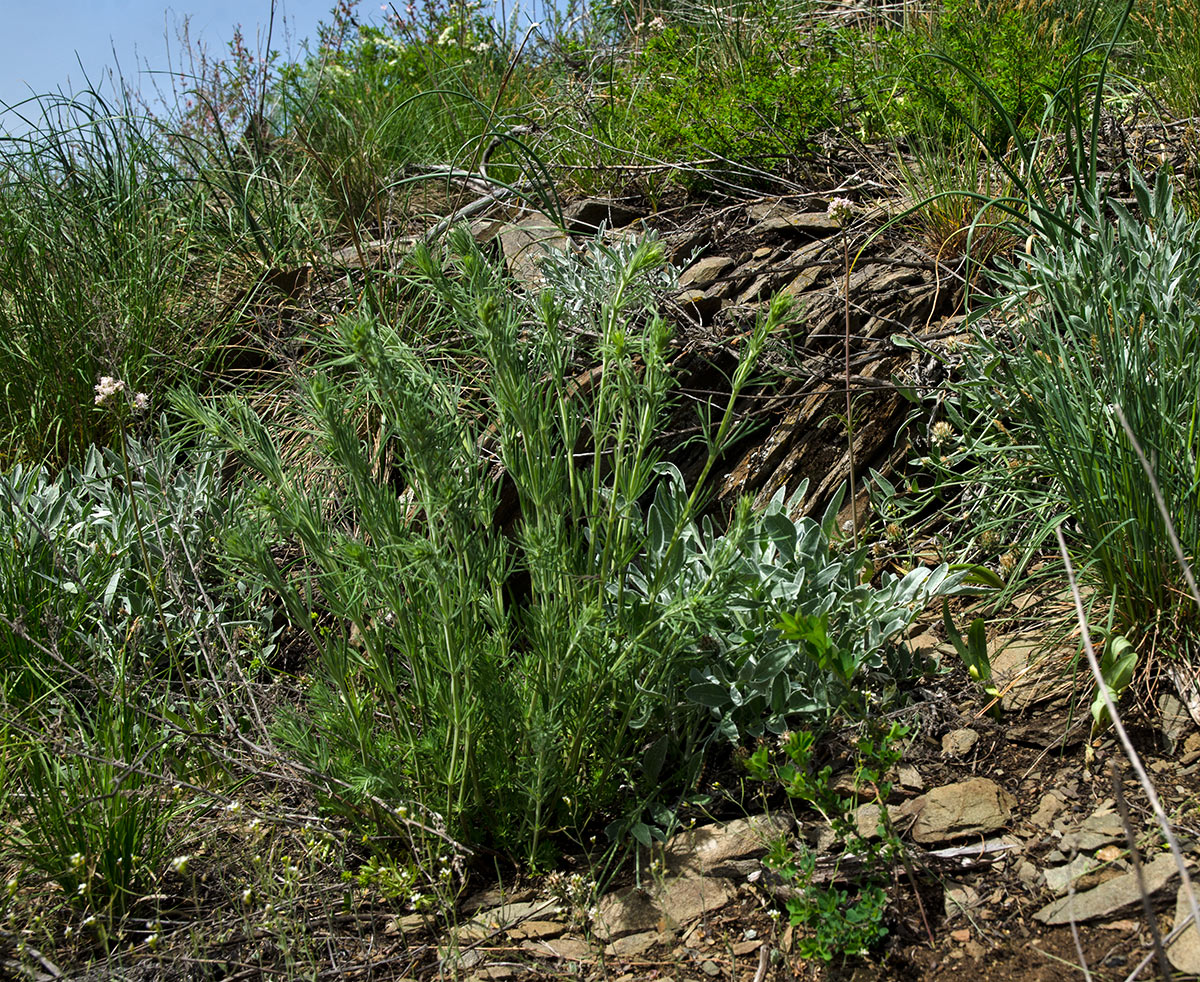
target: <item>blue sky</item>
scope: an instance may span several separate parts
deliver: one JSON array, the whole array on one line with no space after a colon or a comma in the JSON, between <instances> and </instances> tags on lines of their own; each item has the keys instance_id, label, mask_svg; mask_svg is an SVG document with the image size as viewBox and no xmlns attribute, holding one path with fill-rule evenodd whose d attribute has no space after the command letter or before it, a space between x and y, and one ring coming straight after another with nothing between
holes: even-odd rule
<instances>
[{"instance_id":1,"label":"blue sky","mask_svg":"<svg viewBox=\"0 0 1200 982\"><path fill-rule=\"evenodd\" d=\"M176 28L185 16L190 18L190 35L207 43L211 55L222 56L237 24L241 25L249 47L254 51L260 30L264 44L271 10L270 0L181 0L169 7L161 0L57 0L48 6L32 0L9 0L1 5L5 15L4 31L0 32L0 103L13 105L36 93L77 90L85 86L81 64L95 83L114 65L114 50L127 79L146 69L167 69L168 41L173 58L179 54ZM286 20L293 54L303 38L315 38L318 22L329 21L333 0L278 0L272 47L288 52L288 39L280 23L280 13ZM358 9L366 19L378 13L380 0L365 0ZM142 92L151 93L152 87L141 73Z\"/></svg>"}]
</instances>

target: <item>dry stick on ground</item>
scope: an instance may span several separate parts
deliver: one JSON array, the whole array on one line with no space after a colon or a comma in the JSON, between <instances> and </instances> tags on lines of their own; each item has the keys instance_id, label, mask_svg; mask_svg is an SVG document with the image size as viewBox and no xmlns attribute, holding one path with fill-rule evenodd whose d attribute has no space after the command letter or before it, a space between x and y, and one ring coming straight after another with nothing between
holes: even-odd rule
<instances>
[{"instance_id":1,"label":"dry stick on ground","mask_svg":"<svg viewBox=\"0 0 1200 982\"><path fill-rule=\"evenodd\" d=\"M848 445L848 472L853 544L856 551L858 547L858 525L856 501L854 435L852 416L852 397L850 387L851 362L850 355L851 315L850 310L850 266L848 246L848 234L843 227L842 234L844 259L845 317L845 337L844 341L846 422Z\"/></svg>"},{"instance_id":2,"label":"dry stick on ground","mask_svg":"<svg viewBox=\"0 0 1200 982\"><path fill-rule=\"evenodd\" d=\"M1154 786L1128 735L1113 699L1105 682L1091 639L1074 571L1060 525L1055 531L1073 597L1082 640L1089 666L1120 743L1151 805L1160 828L1169 845L1179 871L1183 888L1188 898L1193 919L1200 925L1200 912L1187 867L1180 845ZM1165 511L1157 484L1151 476L1155 493ZM1172 523L1168 520L1168 529L1172 529Z\"/></svg>"},{"instance_id":3,"label":"dry stick on ground","mask_svg":"<svg viewBox=\"0 0 1200 982\"><path fill-rule=\"evenodd\" d=\"M852 214L852 205L846 198L835 197L829 203L827 214L840 229L843 249L844 271L844 336L843 341L847 443L848 459L848 474L852 538L854 550L858 549L858 523L856 502L854 436L852 413L852 397L850 389L851 363L850 349L851 329L851 305L850 294L851 266L850 262L847 224Z\"/></svg>"},{"instance_id":4,"label":"dry stick on ground","mask_svg":"<svg viewBox=\"0 0 1200 982\"><path fill-rule=\"evenodd\" d=\"M1169 946L1193 924L1193 915L1189 913L1178 922L1163 940L1164 945ZM1153 949L1143 957L1141 961L1137 964L1123 982L1134 982L1143 970L1155 956Z\"/></svg>"},{"instance_id":5,"label":"dry stick on ground","mask_svg":"<svg viewBox=\"0 0 1200 982\"><path fill-rule=\"evenodd\" d=\"M1132 865L1137 881L1144 914L1153 942L1153 952L1157 959L1160 973L1165 982L1170 982L1171 972L1149 894L1145 887L1144 873L1136 836L1130 820L1128 806L1124 796L1122 776L1115 760L1111 767L1115 800L1124 829Z\"/></svg>"}]
</instances>

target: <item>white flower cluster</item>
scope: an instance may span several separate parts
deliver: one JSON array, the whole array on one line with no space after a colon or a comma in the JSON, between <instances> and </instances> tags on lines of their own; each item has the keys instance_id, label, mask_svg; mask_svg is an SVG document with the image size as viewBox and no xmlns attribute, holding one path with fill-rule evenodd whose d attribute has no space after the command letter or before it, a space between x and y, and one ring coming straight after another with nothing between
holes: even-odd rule
<instances>
[{"instance_id":1,"label":"white flower cluster","mask_svg":"<svg viewBox=\"0 0 1200 982\"><path fill-rule=\"evenodd\" d=\"M126 388L123 381L105 375L94 387L96 405L105 405Z\"/></svg>"},{"instance_id":2,"label":"white flower cluster","mask_svg":"<svg viewBox=\"0 0 1200 982\"><path fill-rule=\"evenodd\" d=\"M832 221L839 226L843 226L848 223L852 216L853 210L853 204L849 199L838 197L831 200L828 205L827 214Z\"/></svg>"},{"instance_id":3,"label":"white flower cluster","mask_svg":"<svg viewBox=\"0 0 1200 982\"><path fill-rule=\"evenodd\" d=\"M95 396L94 401L97 406L105 406L112 402L115 397L126 390L125 384L122 380L104 375L94 387ZM136 392L132 398L132 406L135 412L145 411L149 406L149 396L143 392Z\"/></svg>"}]
</instances>

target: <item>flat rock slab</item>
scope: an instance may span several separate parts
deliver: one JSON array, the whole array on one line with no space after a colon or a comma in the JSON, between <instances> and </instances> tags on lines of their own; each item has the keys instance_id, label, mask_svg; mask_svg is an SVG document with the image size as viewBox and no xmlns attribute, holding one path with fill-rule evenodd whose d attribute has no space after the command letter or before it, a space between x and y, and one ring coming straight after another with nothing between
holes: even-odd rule
<instances>
[{"instance_id":1,"label":"flat rock slab","mask_svg":"<svg viewBox=\"0 0 1200 982\"><path fill-rule=\"evenodd\" d=\"M1097 849L1111 842L1123 841L1125 837L1124 827L1118 814L1110 810L1099 810L1090 816L1075 830L1064 835L1057 847L1066 855L1072 851L1087 852Z\"/></svg>"},{"instance_id":2,"label":"flat rock slab","mask_svg":"<svg viewBox=\"0 0 1200 982\"><path fill-rule=\"evenodd\" d=\"M477 941L490 936L532 918L551 914L555 906L553 901L543 900L532 902L521 902L505 904L480 912L460 927L457 936L460 942Z\"/></svg>"},{"instance_id":3,"label":"flat rock slab","mask_svg":"<svg viewBox=\"0 0 1200 982\"><path fill-rule=\"evenodd\" d=\"M572 203L565 208L563 213L566 226L572 233L580 235L593 235L602 224L609 229L623 228L645 216L644 211L611 199L585 198Z\"/></svg>"},{"instance_id":4,"label":"flat rock slab","mask_svg":"<svg viewBox=\"0 0 1200 982\"><path fill-rule=\"evenodd\" d=\"M547 215L536 213L518 222L505 225L498 234L503 254L510 274L531 292L539 292L544 281L537 263L553 249L566 250L570 245L570 240L560 228Z\"/></svg>"},{"instance_id":5,"label":"flat rock slab","mask_svg":"<svg viewBox=\"0 0 1200 982\"><path fill-rule=\"evenodd\" d=\"M710 256L699 260L683 272L679 277L678 286L682 290L691 288L705 290L723 275L735 266L735 262L732 258L724 256Z\"/></svg>"},{"instance_id":6,"label":"flat rock slab","mask_svg":"<svg viewBox=\"0 0 1200 982\"><path fill-rule=\"evenodd\" d=\"M1111 915L1140 903L1140 891L1137 876L1131 872L1109 880L1090 890L1054 901L1035 913L1035 919L1048 925L1065 925L1072 921L1083 922ZM1168 853L1159 855L1142 867L1147 892L1152 896L1168 884L1178 873L1173 856Z\"/></svg>"},{"instance_id":7,"label":"flat rock slab","mask_svg":"<svg viewBox=\"0 0 1200 982\"><path fill-rule=\"evenodd\" d=\"M969 911L978 906L980 899L979 895L975 888L967 884L947 881L944 890L944 912L947 920L951 920Z\"/></svg>"},{"instance_id":8,"label":"flat rock slab","mask_svg":"<svg viewBox=\"0 0 1200 982\"><path fill-rule=\"evenodd\" d=\"M508 929L508 936L513 939L520 939L533 940L543 938L556 937L566 932L567 925L559 921L547 920L525 920Z\"/></svg>"},{"instance_id":9,"label":"flat rock slab","mask_svg":"<svg viewBox=\"0 0 1200 982\"><path fill-rule=\"evenodd\" d=\"M1058 814L1064 809L1065 803L1060 795L1050 792L1042 796L1036 809L1030 818L1032 824L1041 828L1049 828Z\"/></svg>"},{"instance_id":10,"label":"flat rock slab","mask_svg":"<svg viewBox=\"0 0 1200 982\"><path fill-rule=\"evenodd\" d=\"M1190 974L1200 974L1200 931L1194 922L1167 947L1167 954L1171 963L1177 970ZM1191 908L1185 887L1181 886L1177 893L1174 925L1180 925L1191 913ZM1193 880L1193 888L1198 889L1200 885Z\"/></svg>"},{"instance_id":11,"label":"flat rock slab","mask_svg":"<svg viewBox=\"0 0 1200 982\"><path fill-rule=\"evenodd\" d=\"M993 680L1002 693L1001 706L1007 712L1020 712L1034 705L1053 701L1069 692L1070 682L1060 671L1062 659L1054 653L1047 653L1044 640L1027 636L1007 634L989 640L988 648Z\"/></svg>"},{"instance_id":12,"label":"flat rock slab","mask_svg":"<svg viewBox=\"0 0 1200 982\"><path fill-rule=\"evenodd\" d=\"M937 788L905 804L902 808L902 816L915 816L911 831L912 840L922 844L938 843L969 835L979 835L1002 828L1009 822L1016 799L992 780L978 777L966 781Z\"/></svg>"},{"instance_id":13,"label":"flat rock slab","mask_svg":"<svg viewBox=\"0 0 1200 982\"><path fill-rule=\"evenodd\" d=\"M573 937L561 937L561 938L526 941L520 948L538 957L559 959L571 961L582 961L593 955L593 950L589 944L581 938Z\"/></svg>"},{"instance_id":14,"label":"flat rock slab","mask_svg":"<svg viewBox=\"0 0 1200 982\"><path fill-rule=\"evenodd\" d=\"M599 903L594 928L597 937L607 942L625 935L641 932L670 930L687 924L728 904L736 895L735 883L725 878L689 875L668 878L648 891L631 887L605 896Z\"/></svg>"},{"instance_id":15,"label":"flat rock slab","mask_svg":"<svg viewBox=\"0 0 1200 982\"><path fill-rule=\"evenodd\" d=\"M604 950L605 954L610 957L625 958L635 958L641 955L656 945L669 945L675 940L675 935L670 932L647 931L621 937L608 944Z\"/></svg>"},{"instance_id":16,"label":"flat rock slab","mask_svg":"<svg viewBox=\"0 0 1200 982\"><path fill-rule=\"evenodd\" d=\"M966 756L974 747L979 739L979 734L973 730L966 728L950 731L943 736L941 741L943 754L950 757L959 758Z\"/></svg>"},{"instance_id":17,"label":"flat rock slab","mask_svg":"<svg viewBox=\"0 0 1200 982\"><path fill-rule=\"evenodd\" d=\"M1048 888L1057 895L1062 895L1068 892L1071 884L1090 874L1101 865L1089 855L1079 855L1073 861L1066 865L1048 868L1043 871L1044 878Z\"/></svg>"},{"instance_id":18,"label":"flat rock slab","mask_svg":"<svg viewBox=\"0 0 1200 982\"><path fill-rule=\"evenodd\" d=\"M756 234L764 234L773 232L800 233L815 235L827 235L838 231L840 227L824 210L814 212L794 212L782 214L774 214L764 218L751 230Z\"/></svg>"},{"instance_id":19,"label":"flat rock slab","mask_svg":"<svg viewBox=\"0 0 1200 982\"><path fill-rule=\"evenodd\" d=\"M766 852L772 842L791 829L791 819L783 815L767 815L763 814L722 824L714 824L688 830L673 836L664 849L663 857L669 870L675 873L688 872L706 874L718 873L734 861L760 856Z\"/></svg>"}]
</instances>

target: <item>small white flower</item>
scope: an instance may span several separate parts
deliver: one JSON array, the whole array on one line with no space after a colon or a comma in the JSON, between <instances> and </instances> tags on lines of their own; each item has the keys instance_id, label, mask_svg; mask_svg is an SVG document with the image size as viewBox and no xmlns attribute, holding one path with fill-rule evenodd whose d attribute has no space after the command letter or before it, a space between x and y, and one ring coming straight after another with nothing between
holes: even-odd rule
<instances>
[{"instance_id":1,"label":"small white flower","mask_svg":"<svg viewBox=\"0 0 1200 982\"><path fill-rule=\"evenodd\" d=\"M954 428L948 421L942 420L934 424L932 428L931 435L933 442L937 444L948 442L954 438Z\"/></svg>"},{"instance_id":2,"label":"small white flower","mask_svg":"<svg viewBox=\"0 0 1200 982\"><path fill-rule=\"evenodd\" d=\"M82 854L78 852L74 852L69 858L69 864L72 869L79 870L84 864L84 858Z\"/></svg>"},{"instance_id":3,"label":"small white flower","mask_svg":"<svg viewBox=\"0 0 1200 982\"><path fill-rule=\"evenodd\" d=\"M170 865L173 872L180 875L186 874L191 857L185 854L176 857L172 859Z\"/></svg>"},{"instance_id":4,"label":"small white flower","mask_svg":"<svg viewBox=\"0 0 1200 982\"><path fill-rule=\"evenodd\" d=\"M839 226L843 226L847 224L852 217L853 209L853 205L851 201L845 198L839 197L835 197L828 203L827 214L832 221Z\"/></svg>"},{"instance_id":5,"label":"small white flower","mask_svg":"<svg viewBox=\"0 0 1200 982\"><path fill-rule=\"evenodd\" d=\"M133 398L133 406L135 411L140 412L145 411L149 406L149 396L143 392L137 392Z\"/></svg>"},{"instance_id":6,"label":"small white flower","mask_svg":"<svg viewBox=\"0 0 1200 982\"><path fill-rule=\"evenodd\" d=\"M126 388L124 382L109 376L104 376L94 387L96 405L104 405Z\"/></svg>"},{"instance_id":7,"label":"small white flower","mask_svg":"<svg viewBox=\"0 0 1200 982\"><path fill-rule=\"evenodd\" d=\"M242 903L248 905L251 903L254 897L254 890L253 886L248 886L242 891L241 896Z\"/></svg>"}]
</instances>

